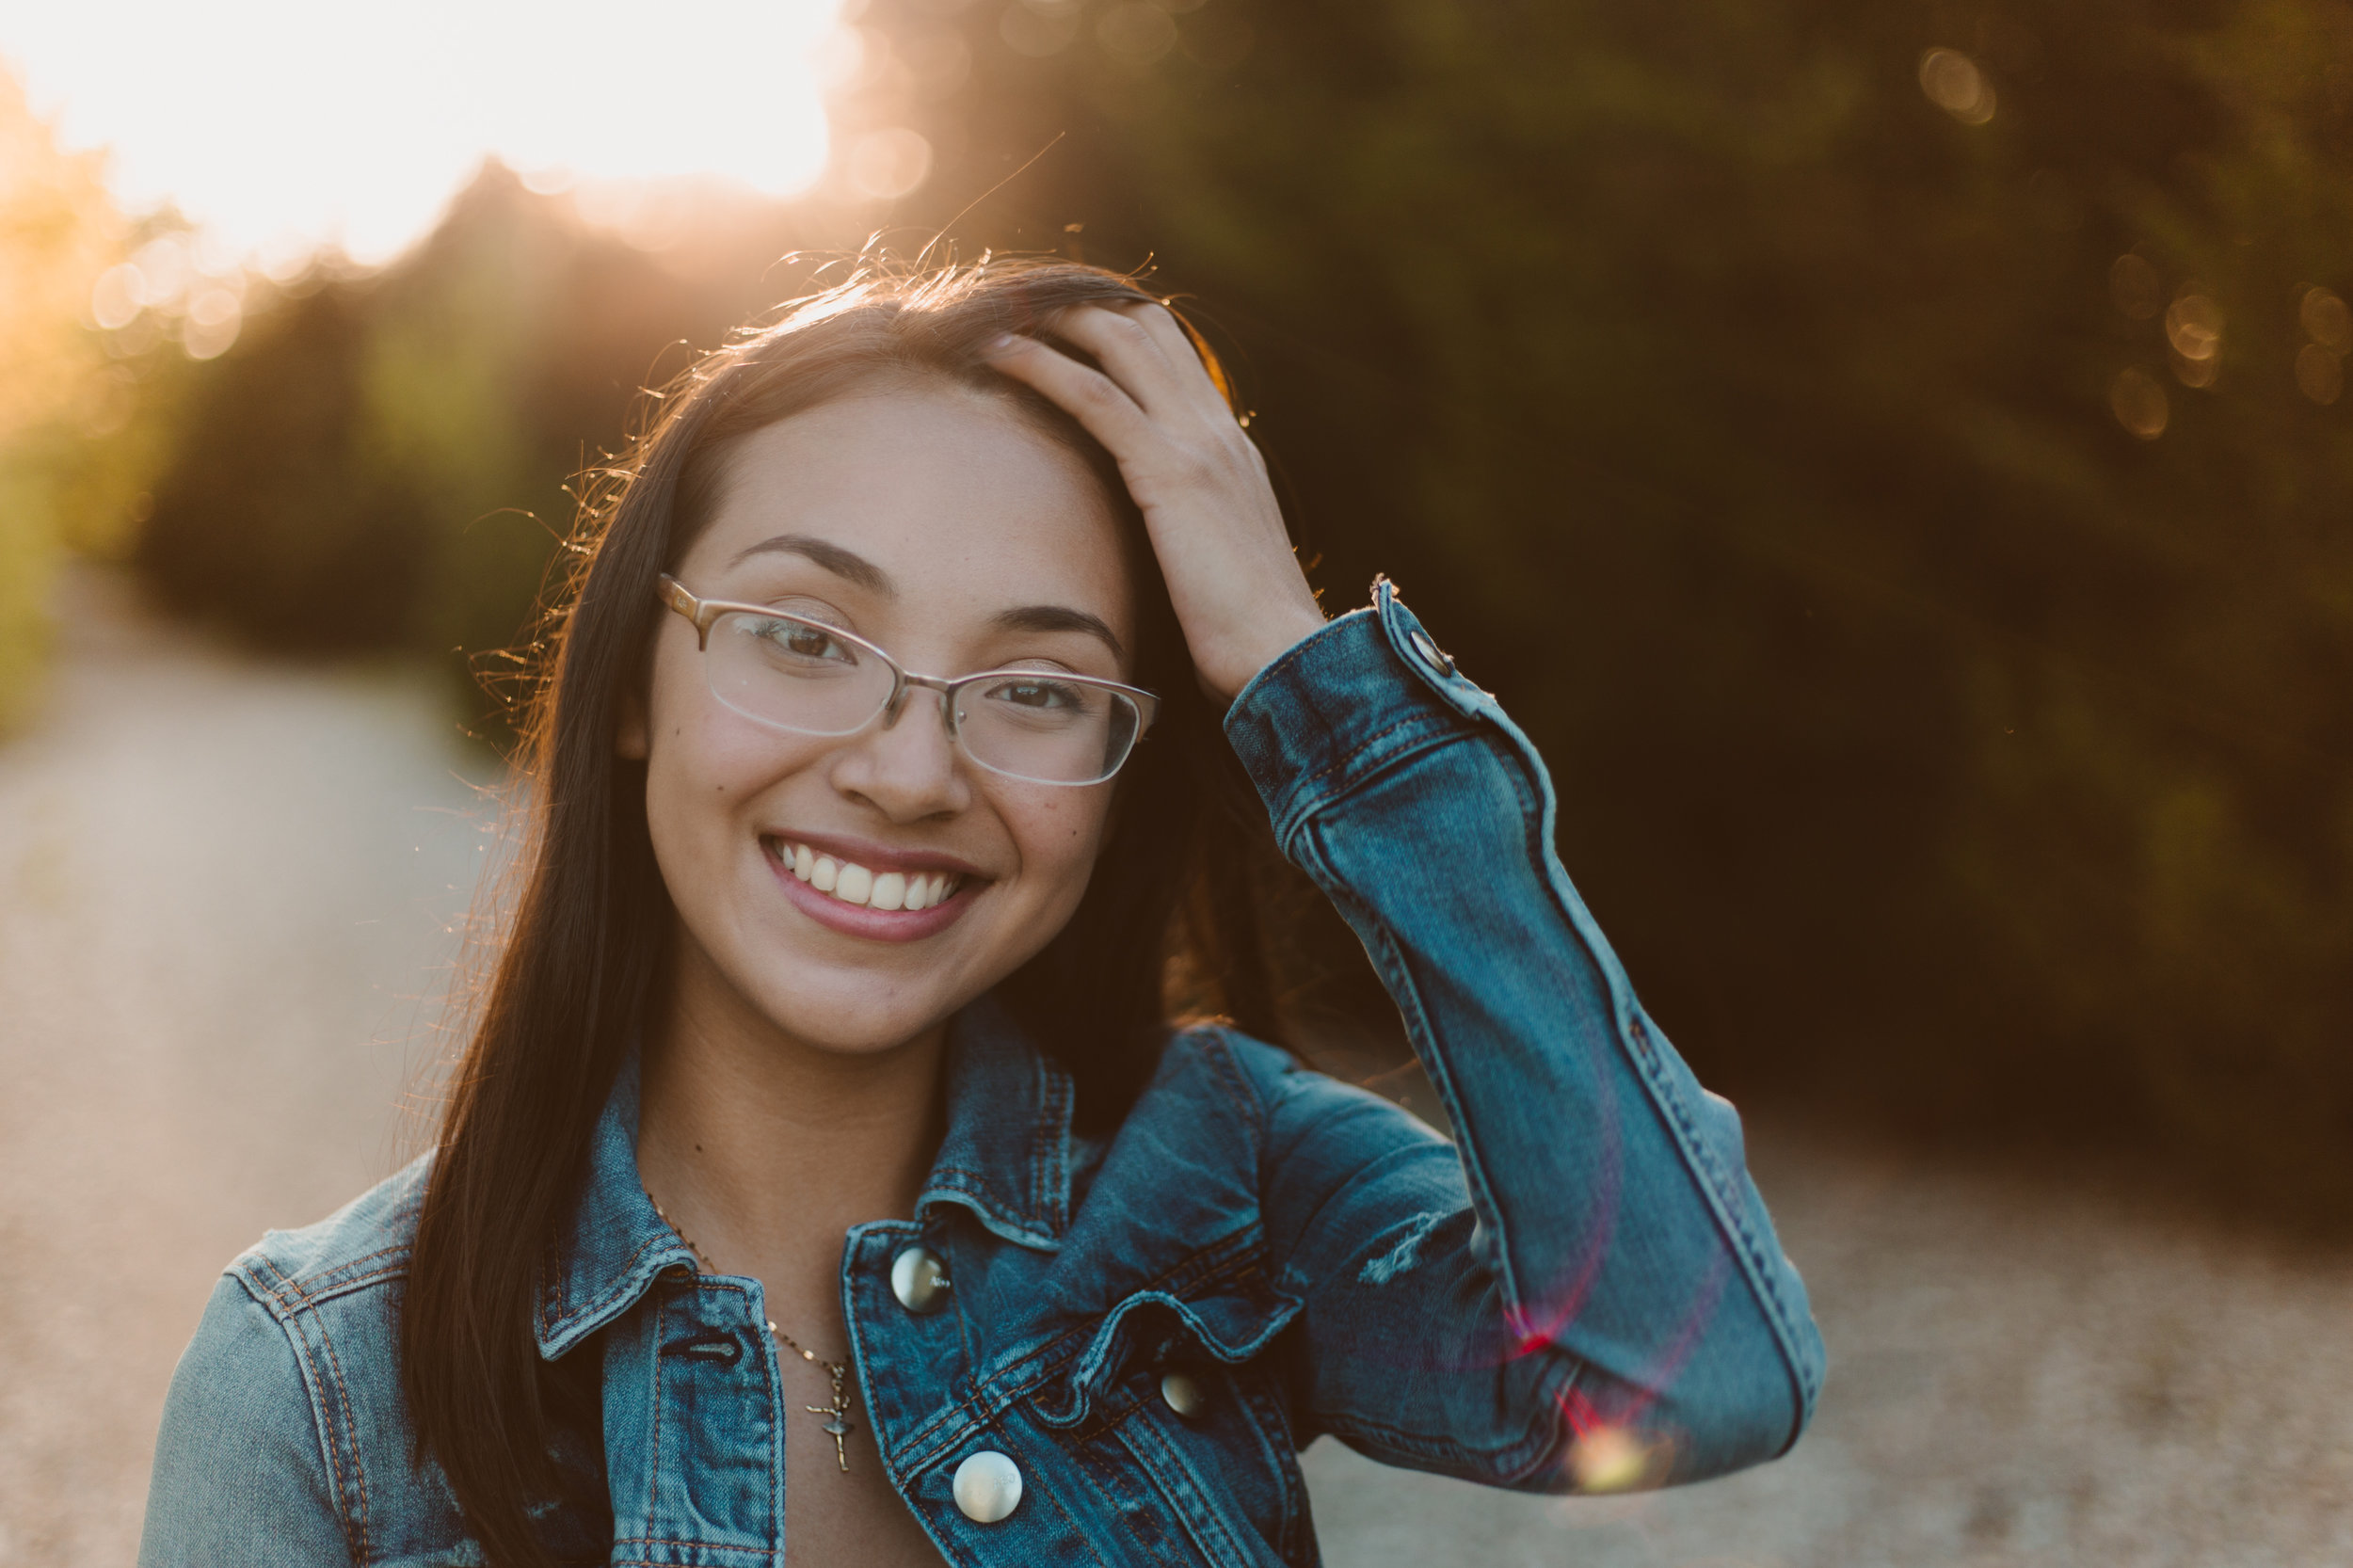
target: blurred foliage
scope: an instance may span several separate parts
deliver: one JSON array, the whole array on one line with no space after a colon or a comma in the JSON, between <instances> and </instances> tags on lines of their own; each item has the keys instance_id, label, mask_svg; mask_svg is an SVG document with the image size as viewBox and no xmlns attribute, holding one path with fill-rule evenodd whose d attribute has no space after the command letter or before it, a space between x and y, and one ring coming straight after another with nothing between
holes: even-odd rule
<instances>
[{"instance_id":1,"label":"blurred foliage","mask_svg":"<svg viewBox=\"0 0 2353 1568\"><path fill-rule=\"evenodd\" d=\"M119 512L128 500L120 491L128 471L117 448L136 397L135 370L110 359L84 320L93 282L119 259L131 229L107 200L100 159L60 152L49 125L33 114L15 77L0 65L0 734L21 723L33 705L49 632L45 610L48 588L77 518Z\"/></svg>"},{"instance_id":2,"label":"blurred foliage","mask_svg":"<svg viewBox=\"0 0 2353 1568\"><path fill-rule=\"evenodd\" d=\"M1665 1022L1717 1081L1791 1104L1868 1103L1917 1130L2152 1146L2210 1183L2353 1220L2353 408L2339 401L2353 269L2353 8L2322 1L2097 0L2074 8L1693 0L1639 7L1547 0L1464 8L1420 0L1211 0L1156 8L1126 0L873 0L861 123L909 122L942 150L912 224L952 223L968 245L1060 246L1196 294L1228 332L1336 605L1384 568L1543 744L1562 787L1562 851ZM971 64L949 90L920 70L952 34Z\"/></svg>"},{"instance_id":3,"label":"blurred foliage","mask_svg":"<svg viewBox=\"0 0 2353 1568\"><path fill-rule=\"evenodd\" d=\"M837 107L847 188L895 189L929 148L929 179L888 213L899 233L1141 265L1195 296L1238 362L1291 507L1338 609L1382 568L1543 744L1561 784L1562 850L1653 1006L1714 1082L1792 1105L1856 1109L1925 1133L2149 1146L2206 1182L2345 1222L2353 1212L2353 415L2341 394L2353 322L2353 8L2322 0L2089 0L2082 6L1515 0L1469 9L1419 0L867 0ZM583 223L584 197L536 196L493 168L414 256L378 277L320 273L253 297L236 346L201 365L138 557L169 596L281 648L497 649L517 633L569 508L564 480L620 440L631 392L791 287L773 259L846 219L704 204L695 226Z\"/></svg>"},{"instance_id":4,"label":"blurred foliage","mask_svg":"<svg viewBox=\"0 0 2353 1568\"><path fill-rule=\"evenodd\" d=\"M246 329L232 349L196 371L184 430L136 550L144 573L174 604L221 622L264 648L315 654L400 649L449 660L453 674L495 677L520 636L574 509L572 480L620 445L640 388L664 380L787 287L773 266L805 224L774 205L677 186L622 193L632 235L584 222L571 195L534 193L494 163L456 200L433 236L391 269L364 276L324 260L307 275L249 296ZM477 694L470 700L495 739L504 715Z\"/></svg>"}]
</instances>

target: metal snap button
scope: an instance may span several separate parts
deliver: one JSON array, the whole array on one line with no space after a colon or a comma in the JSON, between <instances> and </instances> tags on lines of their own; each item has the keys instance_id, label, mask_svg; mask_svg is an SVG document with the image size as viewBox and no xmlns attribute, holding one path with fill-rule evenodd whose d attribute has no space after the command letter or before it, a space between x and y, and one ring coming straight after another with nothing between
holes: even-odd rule
<instances>
[{"instance_id":1,"label":"metal snap button","mask_svg":"<svg viewBox=\"0 0 2353 1568\"><path fill-rule=\"evenodd\" d=\"M978 1524L994 1524L1010 1516L1019 1505L1023 1493L1023 1480L1017 1466L1008 1456L991 1449L972 1454L959 1464L952 1480L952 1495L959 1511Z\"/></svg>"},{"instance_id":2,"label":"metal snap button","mask_svg":"<svg viewBox=\"0 0 2353 1568\"><path fill-rule=\"evenodd\" d=\"M953 1286L942 1258L920 1244L908 1246L895 1255L889 1277L894 1296L905 1310L920 1315L931 1314L944 1305Z\"/></svg>"},{"instance_id":3,"label":"metal snap button","mask_svg":"<svg viewBox=\"0 0 2353 1568\"><path fill-rule=\"evenodd\" d=\"M1409 640L1417 652L1431 667L1442 675L1450 675L1454 668L1453 661L1439 648L1423 630L1416 628L1409 632Z\"/></svg>"},{"instance_id":4,"label":"metal snap button","mask_svg":"<svg viewBox=\"0 0 2353 1568\"><path fill-rule=\"evenodd\" d=\"M1160 1385L1161 1397L1171 1411L1180 1417L1190 1420L1199 1415L1207 1406L1208 1394L1194 1378L1183 1371L1169 1371L1162 1376Z\"/></svg>"}]
</instances>

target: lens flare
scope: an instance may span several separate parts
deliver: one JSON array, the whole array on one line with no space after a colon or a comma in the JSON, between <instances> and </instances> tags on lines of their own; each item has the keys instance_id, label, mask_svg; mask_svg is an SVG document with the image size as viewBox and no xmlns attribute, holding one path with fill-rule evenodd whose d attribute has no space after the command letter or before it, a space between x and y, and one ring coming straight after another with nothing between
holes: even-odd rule
<instances>
[{"instance_id":1,"label":"lens flare","mask_svg":"<svg viewBox=\"0 0 2353 1568\"><path fill-rule=\"evenodd\" d=\"M1569 1465L1579 1490L1590 1493L1612 1493L1631 1490L1641 1485L1648 1476L1650 1456L1646 1446L1627 1428L1602 1424L1577 1436L1570 1449Z\"/></svg>"},{"instance_id":2,"label":"lens flare","mask_svg":"<svg viewBox=\"0 0 2353 1568\"><path fill-rule=\"evenodd\" d=\"M224 235L241 256L290 229L371 264L388 260L419 236L488 154L524 169L570 168L588 178L640 181L709 175L780 197L808 189L827 168L828 131L815 53L841 12L841 0L684 0L655 14L611 0L583 0L554 8L500 0L417 0L399 10L254 0L229 9L127 0L114 6L17 6L8 11L8 46L36 102L56 105L69 147L107 146L116 199L134 212L170 202L200 230Z\"/></svg>"}]
</instances>

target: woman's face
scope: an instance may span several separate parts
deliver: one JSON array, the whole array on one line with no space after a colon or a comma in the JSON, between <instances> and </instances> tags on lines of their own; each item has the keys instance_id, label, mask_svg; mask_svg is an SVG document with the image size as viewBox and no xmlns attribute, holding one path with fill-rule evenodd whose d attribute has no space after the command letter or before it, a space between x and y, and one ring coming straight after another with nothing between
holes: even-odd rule
<instances>
[{"instance_id":1,"label":"woman's face","mask_svg":"<svg viewBox=\"0 0 2353 1568\"><path fill-rule=\"evenodd\" d=\"M678 1000L692 1014L715 1007L823 1050L872 1053L915 1038L1011 972L1059 932L1080 903L1106 830L1112 785L1069 787L1016 781L981 769L959 753L944 726L939 695L915 689L895 720L838 740L779 732L722 705L712 694L691 622L665 613L655 638L647 704L622 729L621 750L648 761L647 808L653 850L679 915ZM856 632L913 672L951 677L1011 664L1129 680L1137 614L1113 514L1100 484L1075 454L1028 425L1002 399L946 386L877 392L800 413L742 440L725 462L715 513L675 570L694 595L777 608ZM910 902L901 886L941 900L919 910L877 906Z\"/></svg>"}]
</instances>

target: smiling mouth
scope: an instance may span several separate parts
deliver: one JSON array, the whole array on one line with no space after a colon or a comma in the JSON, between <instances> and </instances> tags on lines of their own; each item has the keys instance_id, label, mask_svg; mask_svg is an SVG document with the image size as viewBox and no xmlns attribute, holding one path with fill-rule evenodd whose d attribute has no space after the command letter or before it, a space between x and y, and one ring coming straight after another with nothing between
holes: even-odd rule
<instances>
[{"instance_id":1,"label":"smiling mouth","mask_svg":"<svg viewBox=\"0 0 2353 1568\"><path fill-rule=\"evenodd\" d=\"M936 906L954 895L968 879L960 873L878 872L811 850L809 846L776 840L773 848L778 864L816 890L842 904L886 911L917 911Z\"/></svg>"}]
</instances>

